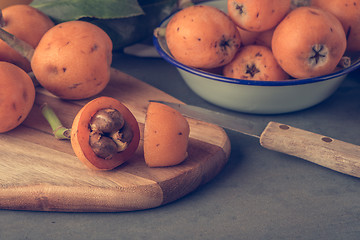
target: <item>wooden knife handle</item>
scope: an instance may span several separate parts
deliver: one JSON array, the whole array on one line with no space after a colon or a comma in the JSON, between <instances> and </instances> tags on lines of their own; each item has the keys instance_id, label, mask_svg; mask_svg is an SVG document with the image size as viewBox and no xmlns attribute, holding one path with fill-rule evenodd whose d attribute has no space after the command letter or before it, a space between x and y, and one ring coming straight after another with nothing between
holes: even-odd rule
<instances>
[{"instance_id":1,"label":"wooden knife handle","mask_svg":"<svg viewBox=\"0 0 360 240\"><path fill-rule=\"evenodd\" d=\"M336 171L357 177L360 177L360 146L338 140L332 138L296 128L283 124L274 122L270 122L260 136L260 144L265 148L284 153L301 158Z\"/></svg>"}]
</instances>

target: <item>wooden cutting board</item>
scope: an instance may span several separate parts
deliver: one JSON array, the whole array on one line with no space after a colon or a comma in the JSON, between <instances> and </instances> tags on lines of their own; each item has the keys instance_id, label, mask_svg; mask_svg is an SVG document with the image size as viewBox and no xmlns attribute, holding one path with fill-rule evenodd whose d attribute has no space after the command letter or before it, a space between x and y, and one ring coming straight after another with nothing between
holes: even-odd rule
<instances>
[{"instance_id":1,"label":"wooden cutting board","mask_svg":"<svg viewBox=\"0 0 360 240\"><path fill-rule=\"evenodd\" d=\"M162 168L150 168L145 165L143 154L143 142L141 137L140 144L134 158L112 171L98 171L90 170L77 159L72 150L69 140L58 140L53 137L50 127L40 113L40 105L45 102L49 103L53 108L65 126L70 127L76 114L84 104L90 100L72 101L66 101L58 99L40 87L37 91L35 107L23 124L14 130L0 135L0 209L79 212L112 212L140 210L157 207L179 199L216 176L226 163L230 153L230 143L228 137L222 128L205 122L189 119L190 129L190 139L188 151L189 158L178 166ZM143 130L146 111L148 100L152 99L179 102L180 101L157 89L141 81L112 68L111 79L109 85L101 94L119 99L123 103L132 111L139 123L141 131Z\"/></svg>"}]
</instances>

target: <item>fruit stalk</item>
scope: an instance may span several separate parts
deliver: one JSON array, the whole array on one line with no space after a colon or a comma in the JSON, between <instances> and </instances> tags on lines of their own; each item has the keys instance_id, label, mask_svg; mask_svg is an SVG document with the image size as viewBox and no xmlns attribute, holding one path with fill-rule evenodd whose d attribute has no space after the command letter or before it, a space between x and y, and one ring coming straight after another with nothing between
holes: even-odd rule
<instances>
[{"instance_id":1,"label":"fruit stalk","mask_svg":"<svg viewBox=\"0 0 360 240\"><path fill-rule=\"evenodd\" d=\"M193 1L189 0L178 0L178 9L183 9L187 7L192 6L194 5Z\"/></svg>"},{"instance_id":2,"label":"fruit stalk","mask_svg":"<svg viewBox=\"0 0 360 240\"><path fill-rule=\"evenodd\" d=\"M153 33L156 38L165 37L166 33L166 27L157 27L156 29L155 27L154 33Z\"/></svg>"},{"instance_id":3,"label":"fruit stalk","mask_svg":"<svg viewBox=\"0 0 360 240\"><path fill-rule=\"evenodd\" d=\"M7 44L23 56L29 61L31 62L32 57L34 52L34 48L26 42L19 39L12 34L1 28L0 29L0 39L7 43Z\"/></svg>"},{"instance_id":4,"label":"fruit stalk","mask_svg":"<svg viewBox=\"0 0 360 240\"><path fill-rule=\"evenodd\" d=\"M178 0L178 10L180 10L194 5L193 1L191 0ZM165 37L166 29L166 27L157 27L153 32L154 36L158 38L161 37Z\"/></svg>"},{"instance_id":5,"label":"fruit stalk","mask_svg":"<svg viewBox=\"0 0 360 240\"><path fill-rule=\"evenodd\" d=\"M59 119L56 115L53 109L46 103L44 103L41 107L41 111L46 120L47 120L53 131L55 138L60 139L70 139L71 134L71 130L63 126L63 125Z\"/></svg>"},{"instance_id":6,"label":"fruit stalk","mask_svg":"<svg viewBox=\"0 0 360 240\"><path fill-rule=\"evenodd\" d=\"M338 64L338 67L342 68L346 68L351 66L351 58L346 56L343 56L340 60Z\"/></svg>"},{"instance_id":7,"label":"fruit stalk","mask_svg":"<svg viewBox=\"0 0 360 240\"><path fill-rule=\"evenodd\" d=\"M35 49L29 44L26 42L18 38L12 34L2 28L2 27L6 26L4 21L3 16L1 9L0 10L0 39L2 40L24 57L25 57L30 63Z\"/></svg>"}]
</instances>

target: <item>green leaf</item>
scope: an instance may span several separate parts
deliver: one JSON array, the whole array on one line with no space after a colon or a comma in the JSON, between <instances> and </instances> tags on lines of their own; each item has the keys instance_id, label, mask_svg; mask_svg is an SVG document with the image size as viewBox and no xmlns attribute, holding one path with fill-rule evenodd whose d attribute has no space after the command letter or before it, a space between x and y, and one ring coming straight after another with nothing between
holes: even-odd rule
<instances>
[{"instance_id":1,"label":"green leaf","mask_svg":"<svg viewBox=\"0 0 360 240\"><path fill-rule=\"evenodd\" d=\"M114 50L118 50L123 48L134 43L141 41L148 38L152 36L154 30L160 23L163 20L176 10L177 10L177 0L139 0L139 3L146 14L134 17L118 19L89 20L93 23L97 25L106 31L111 38L114 46Z\"/></svg>"},{"instance_id":2,"label":"green leaf","mask_svg":"<svg viewBox=\"0 0 360 240\"><path fill-rule=\"evenodd\" d=\"M30 5L36 8L43 12L50 17L57 23L66 21L77 20L81 18L113 19L132 17L142 15L144 14L144 12L139 4L137 0L34 0Z\"/></svg>"},{"instance_id":3,"label":"green leaf","mask_svg":"<svg viewBox=\"0 0 360 240\"><path fill-rule=\"evenodd\" d=\"M158 26L163 19L177 9L177 0L33 0L31 6L35 7L50 17L56 24L67 21L78 20L88 21L99 26L109 35L113 42L114 50L119 50L127 46L140 41L151 36L154 28Z\"/></svg>"}]
</instances>

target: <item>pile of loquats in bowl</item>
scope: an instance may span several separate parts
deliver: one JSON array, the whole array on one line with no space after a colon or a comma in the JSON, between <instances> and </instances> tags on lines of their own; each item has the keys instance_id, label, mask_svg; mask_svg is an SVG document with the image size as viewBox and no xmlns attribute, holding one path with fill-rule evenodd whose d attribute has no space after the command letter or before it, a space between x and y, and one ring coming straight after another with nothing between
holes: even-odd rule
<instances>
[{"instance_id":1,"label":"pile of loquats in bowl","mask_svg":"<svg viewBox=\"0 0 360 240\"><path fill-rule=\"evenodd\" d=\"M289 0L229 0L227 1L210 1L197 5L192 5L184 8L168 18L156 30L154 36L154 44L160 55L166 60L177 67L181 75L192 90L206 100L220 106L234 110L252 113L284 113L304 109L323 101L335 91L348 73L359 67L358 57L360 50L360 1L335 0L331 1L321 0L313 0L302 3Z\"/></svg>"}]
</instances>

